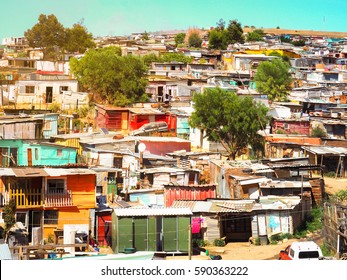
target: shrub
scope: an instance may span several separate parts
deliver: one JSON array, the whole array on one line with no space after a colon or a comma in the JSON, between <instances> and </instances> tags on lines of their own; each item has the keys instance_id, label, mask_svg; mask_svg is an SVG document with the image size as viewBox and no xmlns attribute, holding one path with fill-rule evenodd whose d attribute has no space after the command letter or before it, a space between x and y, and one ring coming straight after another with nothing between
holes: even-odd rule
<instances>
[{"instance_id":1,"label":"shrub","mask_svg":"<svg viewBox=\"0 0 347 280\"><path fill-rule=\"evenodd\" d=\"M332 197L335 202L347 202L347 190L339 190L339 191L335 193Z\"/></svg>"},{"instance_id":2,"label":"shrub","mask_svg":"<svg viewBox=\"0 0 347 280\"><path fill-rule=\"evenodd\" d=\"M330 171L324 174L326 177L333 178L337 175L336 174L334 171Z\"/></svg>"},{"instance_id":3,"label":"shrub","mask_svg":"<svg viewBox=\"0 0 347 280\"><path fill-rule=\"evenodd\" d=\"M210 244L209 243L207 240L199 239L193 239L193 244L195 244L199 247L204 247Z\"/></svg>"},{"instance_id":4,"label":"shrub","mask_svg":"<svg viewBox=\"0 0 347 280\"><path fill-rule=\"evenodd\" d=\"M222 247L226 245L225 240L221 238L217 238L219 239L215 239L213 242L213 245L218 247Z\"/></svg>"},{"instance_id":5,"label":"shrub","mask_svg":"<svg viewBox=\"0 0 347 280\"><path fill-rule=\"evenodd\" d=\"M276 244L271 242L275 242L282 241L284 239L289 239L293 237L292 234L288 233L279 233L281 234L276 234L270 237L272 238L270 238L271 244Z\"/></svg>"},{"instance_id":6,"label":"shrub","mask_svg":"<svg viewBox=\"0 0 347 280\"><path fill-rule=\"evenodd\" d=\"M317 126L313 128L311 132L311 136L315 137L319 137L319 138L323 137L327 137L327 135L326 131L324 131L321 127Z\"/></svg>"},{"instance_id":7,"label":"shrub","mask_svg":"<svg viewBox=\"0 0 347 280\"><path fill-rule=\"evenodd\" d=\"M318 208L313 208L311 212L308 216L305 221L297 230L294 234L294 238L298 238L297 239L305 237L308 233L309 232L313 232L322 229L322 223L323 211L321 207L316 207Z\"/></svg>"},{"instance_id":8,"label":"shrub","mask_svg":"<svg viewBox=\"0 0 347 280\"><path fill-rule=\"evenodd\" d=\"M326 244L327 243L324 243L320 246L323 256L331 256L332 253Z\"/></svg>"}]
</instances>

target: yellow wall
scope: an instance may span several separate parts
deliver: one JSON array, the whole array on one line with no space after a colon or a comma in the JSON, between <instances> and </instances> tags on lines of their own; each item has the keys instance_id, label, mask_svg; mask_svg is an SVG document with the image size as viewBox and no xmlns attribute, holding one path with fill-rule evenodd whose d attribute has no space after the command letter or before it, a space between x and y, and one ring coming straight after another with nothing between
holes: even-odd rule
<instances>
[{"instance_id":1,"label":"yellow wall","mask_svg":"<svg viewBox=\"0 0 347 280\"><path fill-rule=\"evenodd\" d=\"M281 56L285 55L291 58L299 58L302 56L293 52L281 49L261 49L259 50L245 50L244 52L248 54L264 54L268 56L269 55L273 52L278 52Z\"/></svg>"},{"instance_id":2,"label":"yellow wall","mask_svg":"<svg viewBox=\"0 0 347 280\"><path fill-rule=\"evenodd\" d=\"M78 209L75 207L72 208L60 209L59 210L58 224L52 225L44 225L44 239L47 240L50 235L54 238L54 230L59 229L63 230L64 228L64 224L85 224L90 225L90 218L89 209L81 208L83 209ZM74 211L71 210L73 209Z\"/></svg>"},{"instance_id":3,"label":"yellow wall","mask_svg":"<svg viewBox=\"0 0 347 280\"><path fill-rule=\"evenodd\" d=\"M56 139L55 142L57 144L69 147L73 147L78 149L77 152L78 155L81 155L82 153L82 148L79 142L79 138L75 138L71 139Z\"/></svg>"}]
</instances>

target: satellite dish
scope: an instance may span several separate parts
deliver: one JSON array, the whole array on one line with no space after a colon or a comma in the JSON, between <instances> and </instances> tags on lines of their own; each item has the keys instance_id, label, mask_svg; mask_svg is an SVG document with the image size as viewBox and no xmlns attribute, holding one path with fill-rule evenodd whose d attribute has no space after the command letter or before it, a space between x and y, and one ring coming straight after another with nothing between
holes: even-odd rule
<instances>
[{"instance_id":1,"label":"satellite dish","mask_svg":"<svg viewBox=\"0 0 347 280\"><path fill-rule=\"evenodd\" d=\"M146 145L144 143L140 143L138 146L139 152L144 152L146 148Z\"/></svg>"}]
</instances>

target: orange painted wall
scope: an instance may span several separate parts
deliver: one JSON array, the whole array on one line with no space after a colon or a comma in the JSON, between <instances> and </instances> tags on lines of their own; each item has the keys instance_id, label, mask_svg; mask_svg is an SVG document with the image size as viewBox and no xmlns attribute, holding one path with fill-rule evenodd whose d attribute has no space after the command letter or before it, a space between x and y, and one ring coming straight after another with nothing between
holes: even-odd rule
<instances>
[{"instance_id":1,"label":"orange painted wall","mask_svg":"<svg viewBox=\"0 0 347 280\"><path fill-rule=\"evenodd\" d=\"M48 238L49 234L50 235L54 236L54 230L58 228L59 229L63 229L65 224L85 224L90 225L90 211L88 210L95 208L96 204L95 199L96 199L95 186L96 175L91 174L85 175L77 175L69 176L67 178L67 189L72 191L72 196L73 206L70 207L58 208L59 211L58 224L54 225L44 225L44 238Z\"/></svg>"},{"instance_id":2,"label":"orange painted wall","mask_svg":"<svg viewBox=\"0 0 347 280\"><path fill-rule=\"evenodd\" d=\"M72 191L72 195L73 205L78 207L89 208L95 208L96 201L95 200L96 195L95 190L96 179L96 175L90 174L86 175L76 175L67 177L67 189Z\"/></svg>"},{"instance_id":3,"label":"orange painted wall","mask_svg":"<svg viewBox=\"0 0 347 280\"><path fill-rule=\"evenodd\" d=\"M90 218L89 209L79 209L76 207L73 207L69 208L59 209L59 211L58 224L52 225L44 225L44 238L48 239L49 234L50 235L54 236L54 230L57 229L64 229L64 224L85 224L90 225Z\"/></svg>"}]
</instances>

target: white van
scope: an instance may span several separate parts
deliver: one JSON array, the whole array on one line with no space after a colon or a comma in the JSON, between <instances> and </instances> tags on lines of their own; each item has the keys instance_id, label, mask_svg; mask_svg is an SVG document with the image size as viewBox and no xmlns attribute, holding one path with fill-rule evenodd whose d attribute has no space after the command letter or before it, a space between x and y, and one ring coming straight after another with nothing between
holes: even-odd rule
<instances>
[{"instance_id":1,"label":"white van","mask_svg":"<svg viewBox=\"0 0 347 280\"><path fill-rule=\"evenodd\" d=\"M307 241L303 242L294 242L290 245L286 247L286 249L281 251L279 257L280 260L314 260L323 259L323 255L321 250L319 246L313 241Z\"/></svg>"}]
</instances>

